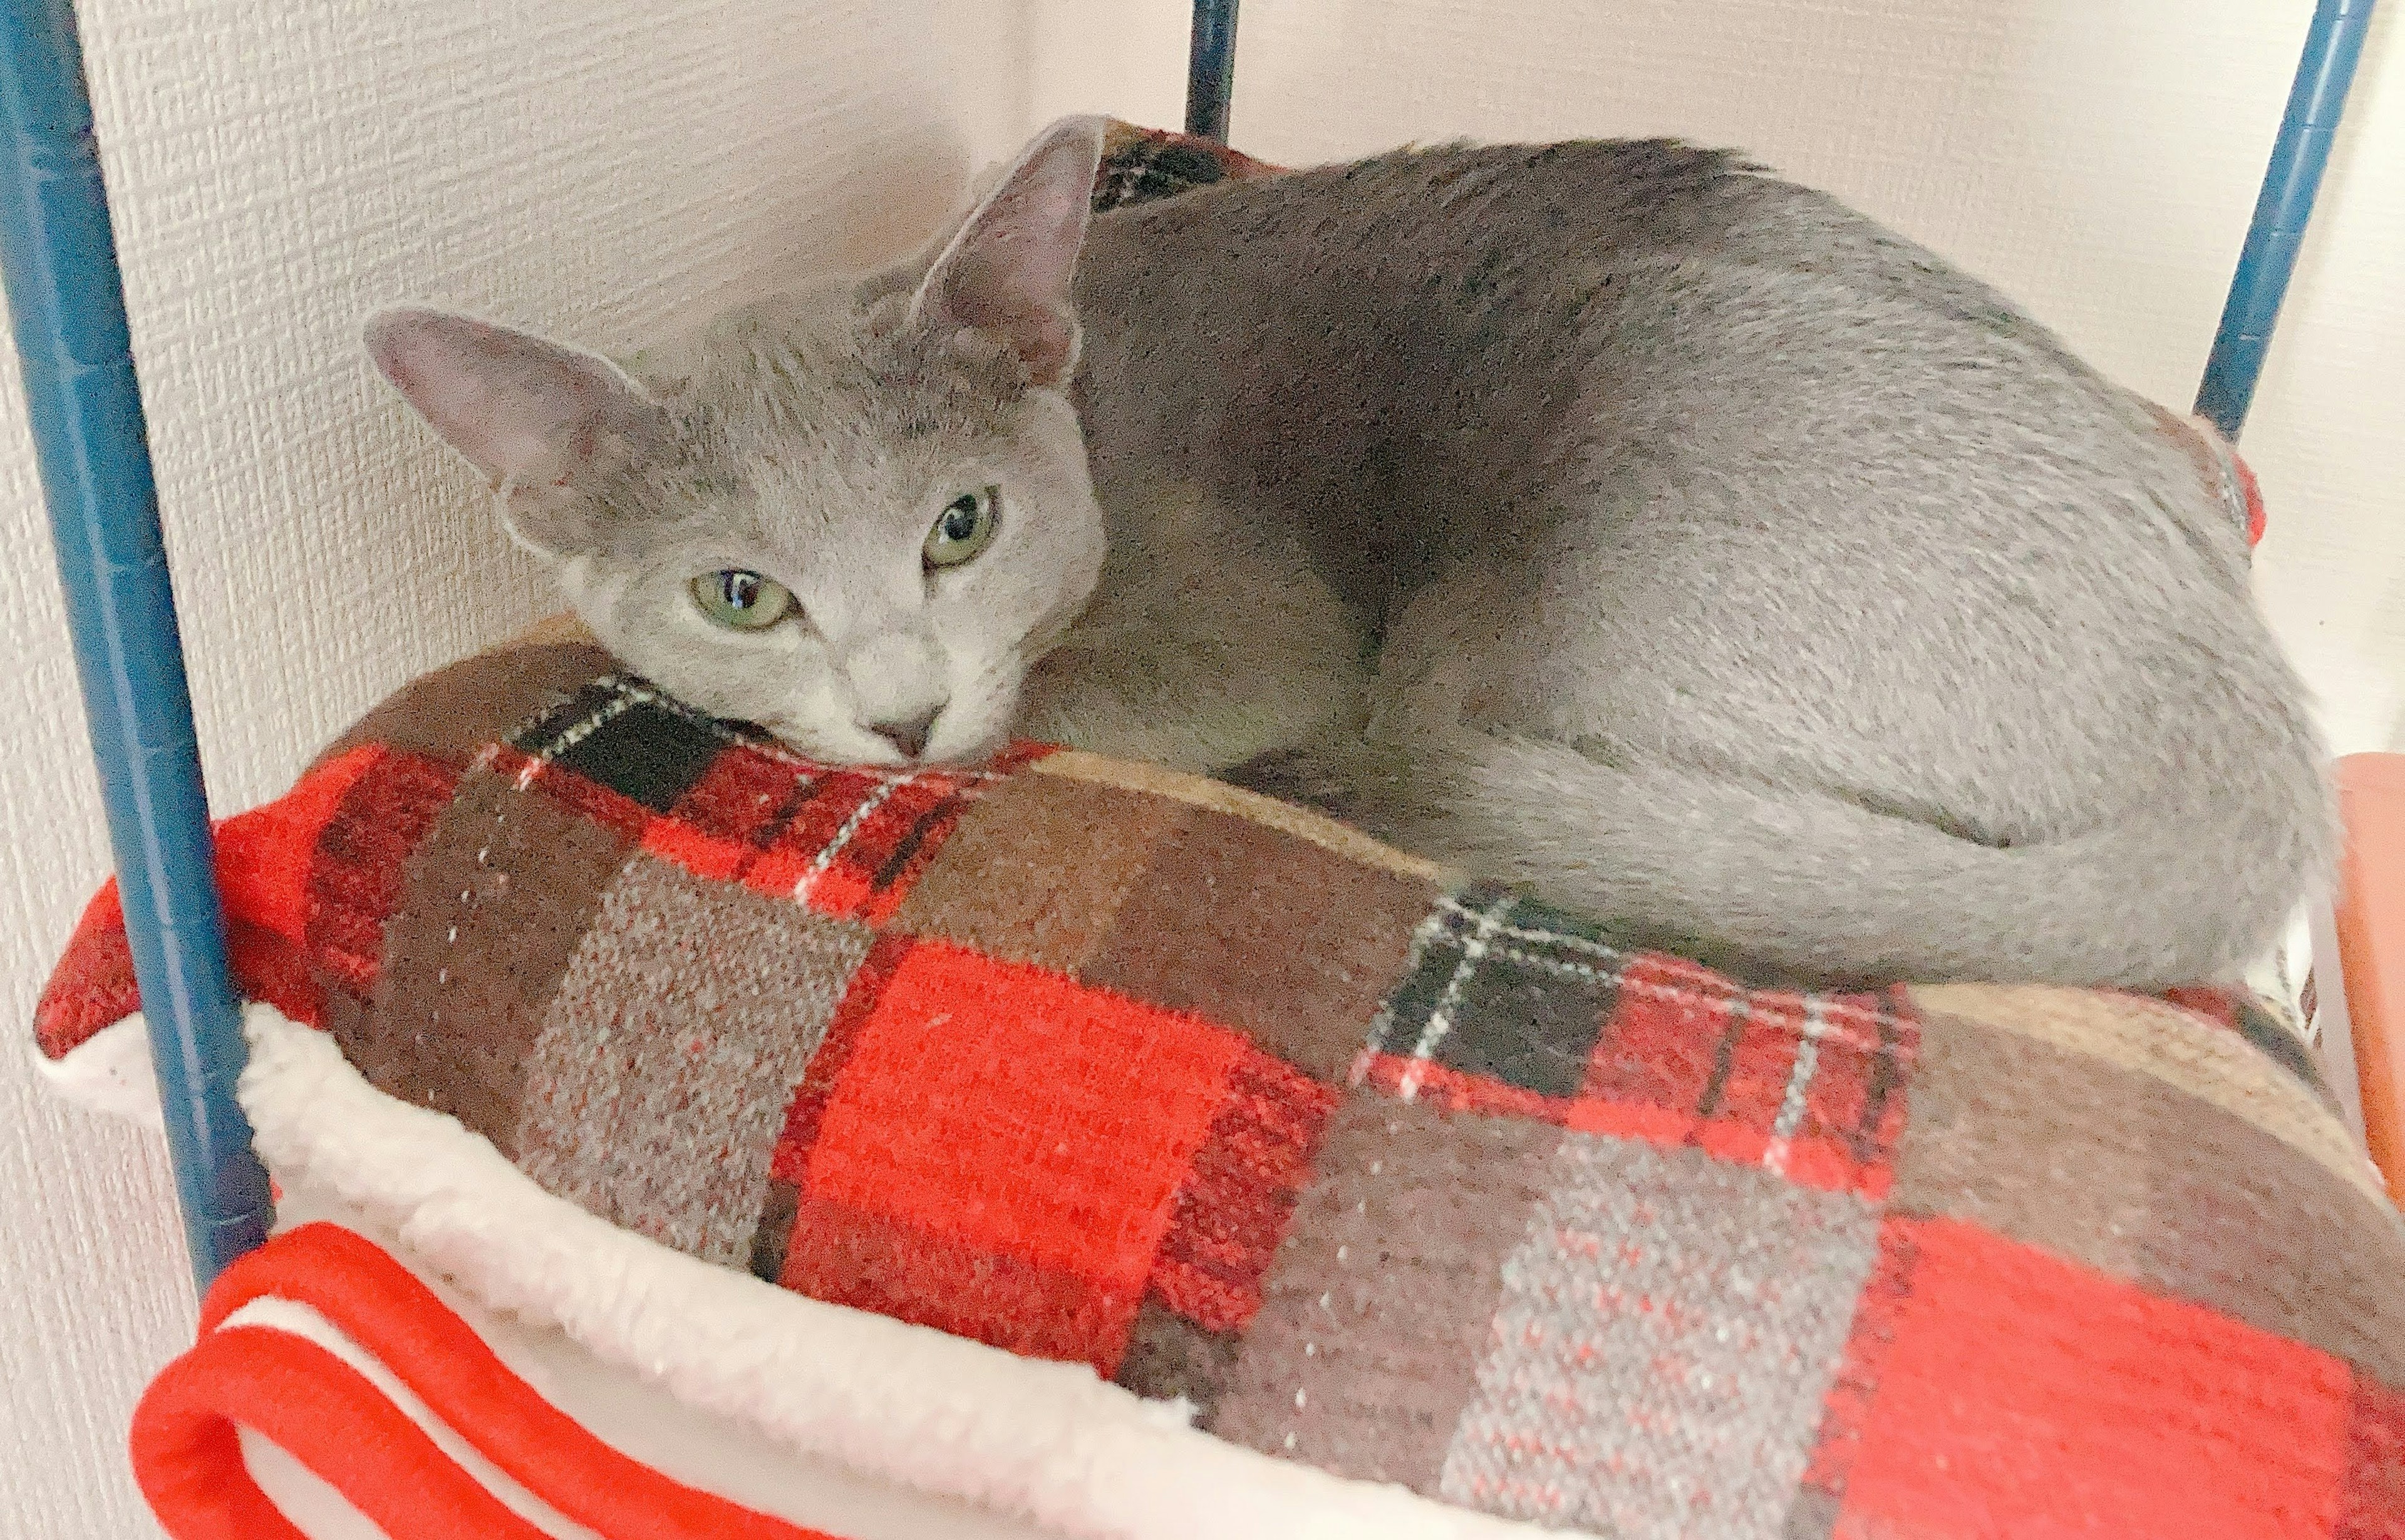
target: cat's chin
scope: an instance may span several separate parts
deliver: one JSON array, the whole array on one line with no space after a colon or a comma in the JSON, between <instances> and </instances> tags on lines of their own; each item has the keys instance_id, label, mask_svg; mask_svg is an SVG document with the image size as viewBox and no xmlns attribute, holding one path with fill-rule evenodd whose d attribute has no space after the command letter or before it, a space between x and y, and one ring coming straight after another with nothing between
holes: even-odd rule
<instances>
[{"instance_id":1,"label":"cat's chin","mask_svg":"<svg viewBox=\"0 0 2405 1540\"><path fill-rule=\"evenodd\" d=\"M807 735L791 733L775 723L758 723L785 749L815 764L910 774L953 772L978 769L992 763L1013 740L1008 733L983 735L970 744L956 748L949 746L919 759L907 759L886 745L833 747Z\"/></svg>"}]
</instances>

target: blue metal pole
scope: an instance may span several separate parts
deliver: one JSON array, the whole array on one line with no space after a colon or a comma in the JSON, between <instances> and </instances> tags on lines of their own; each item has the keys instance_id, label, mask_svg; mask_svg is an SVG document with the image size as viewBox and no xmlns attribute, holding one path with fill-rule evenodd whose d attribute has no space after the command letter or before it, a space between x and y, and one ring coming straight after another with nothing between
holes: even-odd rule
<instances>
[{"instance_id":1,"label":"blue metal pole","mask_svg":"<svg viewBox=\"0 0 2405 1540\"><path fill-rule=\"evenodd\" d=\"M1227 139L1233 77L1238 0L1195 0L1191 31L1186 117L1186 133L1224 143Z\"/></svg>"},{"instance_id":2,"label":"blue metal pole","mask_svg":"<svg viewBox=\"0 0 2405 1540\"><path fill-rule=\"evenodd\" d=\"M12 0L0 13L0 122L8 137L0 161L0 262L75 644L77 665L195 1278L204 1289L226 1264L264 1239L271 1195L233 1088L246 1057L237 1001L230 981L205 798L142 410L71 0Z\"/></svg>"},{"instance_id":3,"label":"blue metal pole","mask_svg":"<svg viewBox=\"0 0 2405 1540\"><path fill-rule=\"evenodd\" d=\"M2247 414L2320 185L2371 18L2375 0L2319 0L2194 409L2235 439Z\"/></svg>"}]
</instances>

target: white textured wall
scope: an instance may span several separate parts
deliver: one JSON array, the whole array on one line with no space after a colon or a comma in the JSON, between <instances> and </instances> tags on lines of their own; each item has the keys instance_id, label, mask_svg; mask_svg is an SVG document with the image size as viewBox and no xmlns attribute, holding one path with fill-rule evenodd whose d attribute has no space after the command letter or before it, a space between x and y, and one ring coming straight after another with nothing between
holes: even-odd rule
<instances>
[{"instance_id":1,"label":"white textured wall","mask_svg":"<svg viewBox=\"0 0 2405 1540\"><path fill-rule=\"evenodd\" d=\"M2313 0L1242 0L1231 138L1239 148L1292 164L1337 159L1414 140L1668 133L1746 149L1797 179L1825 187L2001 286L2117 379L2183 410L2193 396L2303 36ZM2262 602L2323 700L2328 727L2341 749L2405 746L2405 17L2387 6L2377 27L2243 444L2270 498L2270 533L2258 561ZM1160 123L1179 119L1184 82L1185 0L1034 0L1031 106L1035 118L1097 108Z\"/></svg>"},{"instance_id":2,"label":"white textured wall","mask_svg":"<svg viewBox=\"0 0 2405 1540\"><path fill-rule=\"evenodd\" d=\"M411 673L506 634L544 605L542 586L495 534L480 503L359 361L356 323L377 304L406 297L473 308L615 346L764 284L775 271L874 254L923 233L969 161L1004 154L1023 128L1022 9L990 0L84 0L85 40L215 803L226 812L274 795L315 748ZM161 1145L48 1099L13 1047L0 1059L0 1532L17 1540L91 1540L151 1533L120 1453L128 1410L146 1376L189 1341L191 1304ZM0 366L0 1017L21 1044L35 994L81 903L106 871L105 842L12 359Z\"/></svg>"},{"instance_id":3,"label":"white textured wall","mask_svg":"<svg viewBox=\"0 0 2405 1540\"><path fill-rule=\"evenodd\" d=\"M86 35L216 802L228 811L274 793L312 748L410 673L508 631L543 603L455 474L372 384L351 341L359 315L398 296L475 307L612 346L721 302L780 270L885 249L933 217L916 185L949 181L1055 112L1097 108L1172 123L1183 85L1185 0L84 0ZM2305 0L1245 0L1235 127L1239 146L1278 160L1322 160L1415 138L1669 132L1739 146L1844 195L2004 286L2117 376L2175 404L2191 392L2311 3ZM2405 413L2405 67L2390 16L2374 49L2247 443L2274 501L2262 591L2350 748L2394 739L2405 704L2405 501L2382 457ZM190 1309L159 1147L42 1099L5 1054L0 1099L0 1533L46 1540L145 1533L120 1455L126 1411L145 1375L185 1342ZM105 855L12 367L0 372L0 1005L16 1030Z\"/></svg>"}]
</instances>

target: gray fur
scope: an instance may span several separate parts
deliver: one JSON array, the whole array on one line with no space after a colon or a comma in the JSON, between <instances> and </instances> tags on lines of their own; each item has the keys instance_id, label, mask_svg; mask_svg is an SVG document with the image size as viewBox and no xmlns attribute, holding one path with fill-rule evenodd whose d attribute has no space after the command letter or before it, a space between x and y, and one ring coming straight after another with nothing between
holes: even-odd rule
<instances>
[{"instance_id":1,"label":"gray fur","mask_svg":"<svg viewBox=\"0 0 2405 1540\"><path fill-rule=\"evenodd\" d=\"M1059 361L1059 333L996 348L1028 294L949 331L924 314L952 259L930 253L863 285L742 319L684 375L640 368L679 448L610 475L612 538L559 553L578 606L629 662L711 709L760 719L809 749L878 760L807 644L695 637L662 593L711 564L752 566L792 585L832 657L866 623L982 660L945 677L980 733L937 731L937 758L984 750L1005 728L1207 770L1319 802L1380 834L1739 967L1813 979L1990 977L2143 986L2228 978L2267 945L2330 864L2334 822L2301 691L2248 598L2243 536L2141 400L2098 377L2002 297L1832 201L1723 156L1657 141L1412 150L1258 183L1228 182L1094 218L1076 271L1076 423L1030 359ZM930 511L988 467L1014 513L962 593L847 611L839 595L913 551ZM953 240L1056 271L1062 220L1037 230L1012 201L1094 164L1093 121L1048 130Z\"/></svg>"}]
</instances>

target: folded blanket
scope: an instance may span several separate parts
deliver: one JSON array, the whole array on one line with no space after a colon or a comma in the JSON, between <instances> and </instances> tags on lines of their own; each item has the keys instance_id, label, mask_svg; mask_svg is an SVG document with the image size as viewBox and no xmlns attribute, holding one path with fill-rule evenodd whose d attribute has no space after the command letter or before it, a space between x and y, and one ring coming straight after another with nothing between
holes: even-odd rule
<instances>
[{"instance_id":1,"label":"folded blanket","mask_svg":"<svg viewBox=\"0 0 2405 1540\"><path fill-rule=\"evenodd\" d=\"M527 1317L788 1449L1077 1535L1504 1534L1524 1522L1608 1535L2385 1534L2405 1524L2405 1227L2334 1118L2307 1052L2241 1001L1963 986L1835 995L1746 988L1493 887L1462 884L1331 822L1209 782L1030 746L980 771L875 772L812 765L749 730L697 716L575 642L509 648L421 680L369 717L277 803L225 825L219 859L256 1056L241 1094L279 1182L332 1194L483 1307ZM102 895L40 1007L40 1044L65 1080L105 1086L139 1057L134 989L112 894Z\"/></svg>"}]
</instances>

